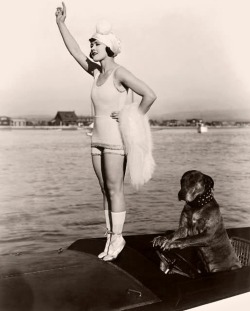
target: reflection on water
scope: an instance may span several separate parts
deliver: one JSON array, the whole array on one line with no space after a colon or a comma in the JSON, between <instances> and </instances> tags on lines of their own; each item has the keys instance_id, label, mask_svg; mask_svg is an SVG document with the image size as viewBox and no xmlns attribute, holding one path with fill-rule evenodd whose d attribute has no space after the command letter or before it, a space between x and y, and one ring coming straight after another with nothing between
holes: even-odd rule
<instances>
[{"instance_id":1,"label":"reflection on water","mask_svg":"<svg viewBox=\"0 0 250 311\"><path fill-rule=\"evenodd\" d=\"M0 254L21 251L38 251L65 247L78 238L103 236L105 224L102 209L102 198L97 180L93 172L90 154L90 139L84 131L19 131L0 131L0 143L1 147L0 160L0 211ZM220 205L226 226L231 227L249 226L250 178L250 129L225 129L211 130L204 134L197 134L195 130L187 129L164 130L153 131L154 147L154 154L157 165L154 178L137 193L129 184L129 173L126 177L126 191L127 217L125 228L125 234L139 234L157 232L175 228L178 224L178 219L184 203L177 200L180 178L185 171L192 169L197 169L211 176L215 182L215 197Z\"/></svg>"}]
</instances>

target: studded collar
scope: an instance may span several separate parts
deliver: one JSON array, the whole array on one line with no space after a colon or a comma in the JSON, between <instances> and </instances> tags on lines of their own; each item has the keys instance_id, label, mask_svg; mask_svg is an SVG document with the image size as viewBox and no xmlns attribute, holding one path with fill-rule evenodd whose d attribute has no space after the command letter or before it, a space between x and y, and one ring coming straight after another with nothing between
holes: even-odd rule
<instances>
[{"instance_id":1,"label":"studded collar","mask_svg":"<svg viewBox=\"0 0 250 311\"><path fill-rule=\"evenodd\" d=\"M188 205L192 207L196 207L200 208L212 201L215 200L213 194L213 189L212 187L208 187L208 189L202 194L198 196L191 202L187 202Z\"/></svg>"}]
</instances>

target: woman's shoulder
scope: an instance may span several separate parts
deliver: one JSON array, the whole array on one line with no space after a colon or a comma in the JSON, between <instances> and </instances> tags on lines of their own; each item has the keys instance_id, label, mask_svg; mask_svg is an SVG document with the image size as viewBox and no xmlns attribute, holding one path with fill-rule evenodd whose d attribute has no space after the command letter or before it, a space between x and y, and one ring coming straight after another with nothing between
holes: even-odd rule
<instances>
[{"instance_id":1,"label":"woman's shoulder","mask_svg":"<svg viewBox=\"0 0 250 311\"><path fill-rule=\"evenodd\" d=\"M115 68L115 73L119 75L120 74L126 73L130 71L124 67L125 66L119 65Z\"/></svg>"},{"instance_id":2,"label":"woman's shoulder","mask_svg":"<svg viewBox=\"0 0 250 311\"><path fill-rule=\"evenodd\" d=\"M119 65L120 66L117 66L116 70L115 68L114 76L116 79L121 81L128 76L132 74L130 71L123 66Z\"/></svg>"}]
</instances>

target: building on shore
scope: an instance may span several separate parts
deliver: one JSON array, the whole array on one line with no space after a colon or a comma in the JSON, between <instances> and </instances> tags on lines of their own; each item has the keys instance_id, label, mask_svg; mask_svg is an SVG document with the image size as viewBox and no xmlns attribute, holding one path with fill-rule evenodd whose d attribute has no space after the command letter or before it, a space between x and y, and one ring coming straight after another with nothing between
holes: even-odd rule
<instances>
[{"instance_id":1,"label":"building on shore","mask_svg":"<svg viewBox=\"0 0 250 311\"><path fill-rule=\"evenodd\" d=\"M27 123L26 119L20 118L12 118L5 116L0 116L0 126L4 126L19 127L23 127L27 125Z\"/></svg>"},{"instance_id":2,"label":"building on shore","mask_svg":"<svg viewBox=\"0 0 250 311\"><path fill-rule=\"evenodd\" d=\"M80 116L78 117L74 111L58 111L55 117L55 118L48 122L48 125L53 126L80 126L78 127L85 126L89 126L93 121L93 117L91 116Z\"/></svg>"},{"instance_id":3,"label":"building on shore","mask_svg":"<svg viewBox=\"0 0 250 311\"><path fill-rule=\"evenodd\" d=\"M11 118L11 125L14 127L23 127L27 125L27 123L26 119L18 118Z\"/></svg>"},{"instance_id":4,"label":"building on shore","mask_svg":"<svg viewBox=\"0 0 250 311\"><path fill-rule=\"evenodd\" d=\"M10 126L11 124L11 118L6 116L0 116L0 126Z\"/></svg>"},{"instance_id":5,"label":"building on shore","mask_svg":"<svg viewBox=\"0 0 250 311\"><path fill-rule=\"evenodd\" d=\"M202 119L198 119L194 118L192 119L187 119L186 121L186 125L189 126L198 126L198 124L203 123L204 123Z\"/></svg>"},{"instance_id":6,"label":"building on shore","mask_svg":"<svg viewBox=\"0 0 250 311\"><path fill-rule=\"evenodd\" d=\"M58 126L70 126L75 125L76 127L78 118L77 115L76 116L75 111L58 111L55 117L55 118L50 121L49 120L49 125Z\"/></svg>"}]
</instances>

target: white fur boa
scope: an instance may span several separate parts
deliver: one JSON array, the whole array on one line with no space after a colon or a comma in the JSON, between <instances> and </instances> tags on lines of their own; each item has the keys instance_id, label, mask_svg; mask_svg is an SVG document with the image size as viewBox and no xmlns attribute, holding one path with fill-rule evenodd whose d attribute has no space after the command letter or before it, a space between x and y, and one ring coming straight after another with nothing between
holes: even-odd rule
<instances>
[{"instance_id":1,"label":"white fur boa","mask_svg":"<svg viewBox=\"0 0 250 311\"><path fill-rule=\"evenodd\" d=\"M152 155L152 151L153 147L152 140L151 131L147 115L144 115L139 111L137 103L132 103L124 106L119 115L119 121L121 133L127 154L128 162L128 166L132 185L138 190L139 187L143 185L150 180L153 174L155 166L155 162Z\"/></svg>"}]
</instances>

